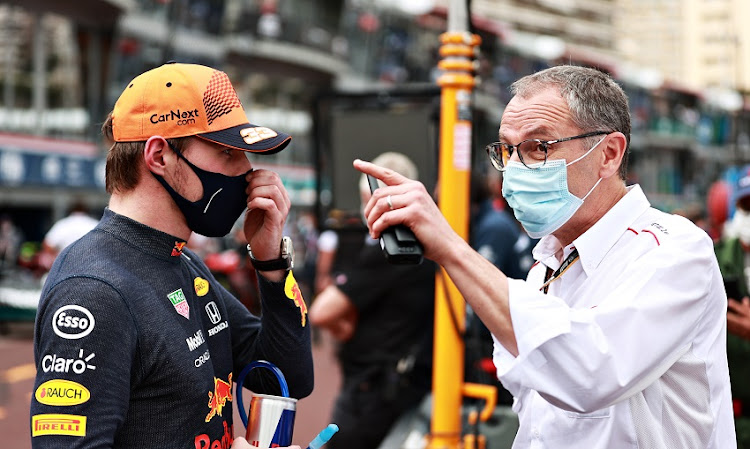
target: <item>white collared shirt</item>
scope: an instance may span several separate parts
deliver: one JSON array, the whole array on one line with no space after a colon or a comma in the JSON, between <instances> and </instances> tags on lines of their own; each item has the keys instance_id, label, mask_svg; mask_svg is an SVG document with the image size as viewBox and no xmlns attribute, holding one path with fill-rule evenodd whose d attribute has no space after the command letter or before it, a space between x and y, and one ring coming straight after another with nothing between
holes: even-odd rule
<instances>
[{"instance_id":1,"label":"white collared shirt","mask_svg":"<svg viewBox=\"0 0 750 449\"><path fill-rule=\"evenodd\" d=\"M519 415L520 425L513 449L591 449L736 449L726 351L726 298L711 239L687 219L653 209L639 186L634 186L608 213L564 250L563 259L576 247L581 258L550 285L547 296L539 291L548 267L555 271L561 263L555 255L561 246L554 236L544 237L533 251L537 262L525 280L510 280L510 310L519 353L515 358L495 340L494 360L500 381L514 396L513 408Z\"/></svg>"}]
</instances>

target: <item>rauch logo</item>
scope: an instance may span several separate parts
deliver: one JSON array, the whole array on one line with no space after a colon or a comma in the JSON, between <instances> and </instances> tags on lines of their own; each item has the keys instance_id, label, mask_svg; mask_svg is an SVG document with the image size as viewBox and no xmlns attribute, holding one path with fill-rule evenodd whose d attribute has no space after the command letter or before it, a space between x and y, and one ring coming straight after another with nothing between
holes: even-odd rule
<instances>
[{"instance_id":1,"label":"rauch logo","mask_svg":"<svg viewBox=\"0 0 750 449\"><path fill-rule=\"evenodd\" d=\"M91 395L88 389L82 385L76 382L60 379L54 379L42 383L37 389L35 393L35 399L42 404L56 406L69 406L82 404L88 401Z\"/></svg>"}]
</instances>

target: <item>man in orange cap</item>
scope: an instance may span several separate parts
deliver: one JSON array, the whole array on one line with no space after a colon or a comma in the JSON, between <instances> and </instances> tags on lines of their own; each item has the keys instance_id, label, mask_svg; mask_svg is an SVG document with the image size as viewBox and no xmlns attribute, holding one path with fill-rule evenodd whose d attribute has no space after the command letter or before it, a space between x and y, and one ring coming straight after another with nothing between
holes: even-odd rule
<instances>
[{"instance_id":1,"label":"man in orange cap","mask_svg":"<svg viewBox=\"0 0 750 449\"><path fill-rule=\"evenodd\" d=\"M305 323L307 310L292 273L293 249L282 231L291 205L278 174L265 170L253 170L246 153L276 153L288 145L291 136L250 123L226 73L200 65L170 63L137 76L125 89L103 127L104 136L113 143L107 155L106 187L112 198L97 228L62 252L51 269L40 300L35 331L36 384L31 406L32 447L36 448L87 447L230 448L233 444L232 389L219 391L215 385L232 385L232 380L250 361L265 359L277 365L287 378L291 396L299 398L311 393L313 381L309 326ZM185 246L192 232L210 236L224 236L245 210L244 229L252 262L258 272L263 311L262 319L250 314L244 306L217 282L203 262ZM258 371L245 384L256 392L279 394L277 378Z\"/></svg>"}]
</instances>

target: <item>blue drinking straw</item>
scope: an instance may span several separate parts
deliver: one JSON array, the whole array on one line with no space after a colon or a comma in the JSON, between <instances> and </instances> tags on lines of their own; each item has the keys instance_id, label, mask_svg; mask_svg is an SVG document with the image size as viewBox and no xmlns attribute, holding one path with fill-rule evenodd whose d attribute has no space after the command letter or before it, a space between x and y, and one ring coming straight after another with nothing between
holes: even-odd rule
<instances>
[{"instance_id":1,"label":"blue drinking straw","mask_svg":"<svg viewBox=\"0 0 750 449\"><path fill-rule=\"evenodd\" d=\"M335 433L340 429L336 424L330 424L320 432L308 445L307 449L318 449L330 440Z\"/></svg>"}]
</instances>

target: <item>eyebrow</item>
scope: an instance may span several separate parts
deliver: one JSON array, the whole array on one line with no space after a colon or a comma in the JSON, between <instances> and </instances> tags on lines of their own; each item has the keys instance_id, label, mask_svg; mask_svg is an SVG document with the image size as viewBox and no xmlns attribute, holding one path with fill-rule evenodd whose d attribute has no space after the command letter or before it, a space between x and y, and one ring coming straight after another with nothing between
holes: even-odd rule
<instances>
[{"instance_id":1,"label":"eyebrow","mask_svg":"<svg viewBox=\"0 0 750 449\"><path fill-rule=\"evenodd\" d=\"M527 133L528 135L539 136L552 136L553 134L551 128L547 126L543 125L539 125ZM502 133L498 129L498 138L500 142L505 142ZM539 140L554 140L558 138L549 138L542 138ZM539 138L538 136L533 138Z\"/></svg>"}]
</instances>

